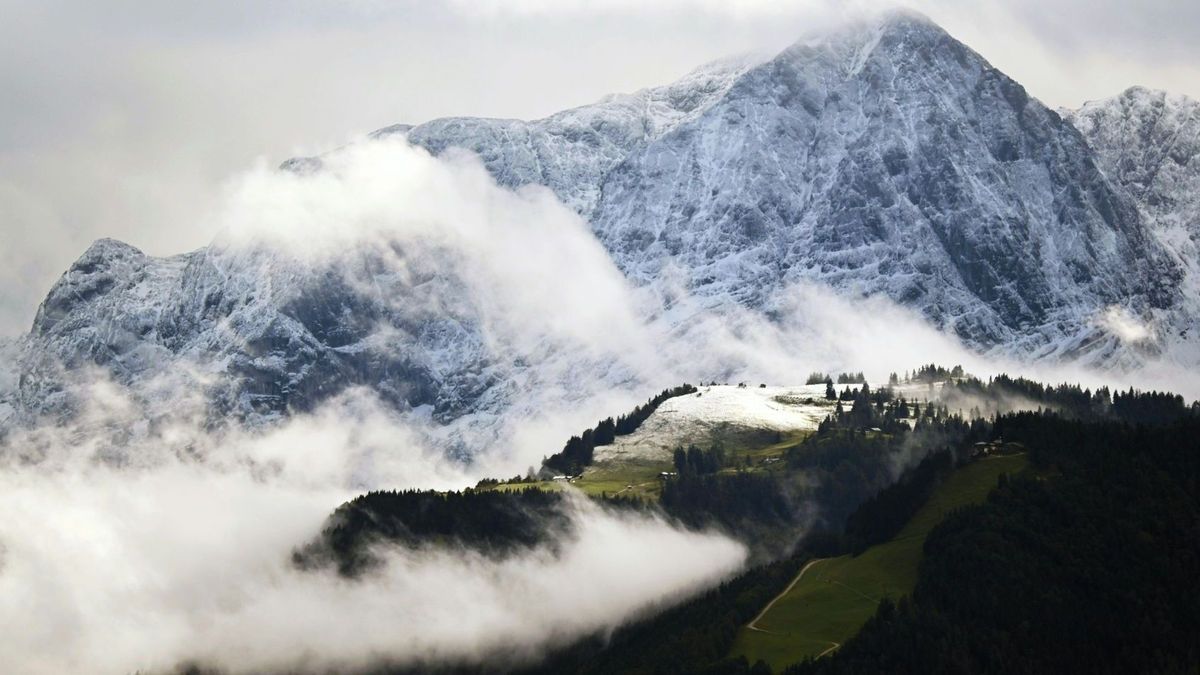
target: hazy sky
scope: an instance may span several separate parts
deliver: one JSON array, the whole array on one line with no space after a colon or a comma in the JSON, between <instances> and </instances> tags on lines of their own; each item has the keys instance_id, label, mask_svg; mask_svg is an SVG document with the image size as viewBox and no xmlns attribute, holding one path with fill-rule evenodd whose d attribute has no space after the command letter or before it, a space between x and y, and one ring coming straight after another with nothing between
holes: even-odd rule
<instances>
[{"instance_id":1,"label":"hazy sky","mask_svg":"<svg viewBox=\"0 0 1200 675\"><path fill-rule=\"evenodd\" d=\"M141 1L125 0L0 0L0 336L23 332L49 286L95 237L118 237L156 255L180 252L204 245L212 236L209 213L218 202L224 181L258 162L277 163L290 155L325 150L378 127L454 114L537 117L611 93L669 81L708 60L737 52L778 50L805 33L845 15L847 3L857 11L883 8L884 3L687 0L398 0ZM1200 97L1200 4L1192 0L1009 0L911 0L905 4L923 11L1052 106L1072 106L1140 84Z\"/></svg>"}]
</instances>

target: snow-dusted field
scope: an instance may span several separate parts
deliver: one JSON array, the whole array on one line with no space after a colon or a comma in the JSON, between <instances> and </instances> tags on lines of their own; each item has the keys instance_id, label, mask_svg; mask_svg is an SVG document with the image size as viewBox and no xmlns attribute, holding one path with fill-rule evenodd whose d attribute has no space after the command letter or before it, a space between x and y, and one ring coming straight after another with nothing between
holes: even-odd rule
<instances>
[{"instance_id":1,"label":"snow-dusted field","mask_svg":"<svg viewBox=\"0 0 1200 675\"><path fill-rule=\"evenodd\" d=\"M824 385L760 387L754 383L743 388L733 385L705 386L696 394L671 398L665 402L631 435L618 437L614 444L596 448L595 461L634 459L669 460L674 448L692 443L707 445L717 431L731 427L789 432L815 429L820 421L832 411L834 403L824 399Z\"/></svg>"},{"instance_id":2,"label":"snow-dusted field","mask_svg":"<svg viewBox=\"0 0 1200 675\"><path fill-rule=\"evenodd\" d=\"M756 384L748 384L745 388L734 385L702 386L697 394L675 397L666 401L631 435L618 437L614 444L595 448L595 461L600 462L616 460L670 460L672 451L677 447L694 443L703 447L709 445L718 433L732 429L790 432L815 430L820 422L833 411L836 402L824 399L825 385L774 386L760 387ZM934 398L939 387L913 383L894 386L895 395L919 402ZM854 390L862 385L842 385L834 385L839 394L848 386Z\"/></svg>"}]
</instances>

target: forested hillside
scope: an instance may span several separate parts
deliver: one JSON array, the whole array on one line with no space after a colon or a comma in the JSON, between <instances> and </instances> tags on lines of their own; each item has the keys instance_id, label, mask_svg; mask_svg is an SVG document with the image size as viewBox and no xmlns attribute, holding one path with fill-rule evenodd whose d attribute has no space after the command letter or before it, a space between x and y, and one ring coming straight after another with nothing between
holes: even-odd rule
<instances>
[{"instance_id":1,"label":"forested hillside","mask_svg":"<svg viewBox=\"0 0 1200 675\"><path fill-rule=\"evenodd\" d=\"M674 473L664 474L658 498L597 496L607 507L656 512L689 529L717 528L741 539L754 550L754 566L718 588L612 632L586 638L521 671L535 673L766 673L771 667L731 654L736 636L794 577L805 562L819 557L855 556L893 539L956 469L994 453L1021 452L1021 475L1003 474L985 503L954 511L927 534L912 597L885 597L859 634L817 660L793 664L788 673L965 672L1194 672L1200 658L1200 503L1200 415L1179 396L1157 392L1108 392L1001 377L985 382L964 377L947 384L950 398L968 393L985 404L1018 394L1046 405L1042 410L968 419L928 401L924 406L897 398L889 388L857 387L815 433L787 448L780 463L763 467L745 465L720 447L677 449ZM462 493L372 493L346 504L331 518L320 539L296 553L302 566L333 564L351 577L371 567L373 543L385 541L408 547L447 544L473 547L491 556L548 543L571 528L562 493L516 484L503 491L488 482ZM513 669L508 666L443 667L444 672L489 672ZM383 668L378 673L416 672Z\"/></svg>"},{"instance_id":2,"label":"forested hillside","mask_svg":"<svg viewBox=\"0 0 1200 675\"><path fill-rule=\"evenodd\" d=\"M950 440L957 461L970 461L978 433L1027 450L1033 472L1017 479L1004 475L986 503L954 513L929 534L913 597L888 598L858 636L825 658L791 667L789 673L1074 672L1194 672L1200 661L1200 577L1200 417L1178 397L1158 393L1127 392L1088 413L1024 412L973 422L974 431ZM713 652L713 645L731 645L734 634L758 612L737 599L772 596L790 580L775 567L755 568L731 584L646 623L624 628L609 648L580 660L555 660L545 673L565 666L587 672L670 673L705 672L718 673L770 672L768 665ZM817 529L802 541L787 567L798 570L805 560L859 550L896 528L897 514L912 514L944 471L945 455L933 454L894 486L865 501L847 518L843 531ZM863 450L866 436L845 431L834 420L806 445L828 445L834 438ZM1049 402L1109 397L1072 387L1043 387L1040 396ZM996 386L1008 387L1013 381L1003 377ZM669 656L657 647L671 645Z\"/></svg>"},{"instance_id":3,"label":"forested hillside","mask_svg":"<svg viewBox=\"0 0 1200 675\"><path fill-rule=\"evenodd\" d=\"M1046 414L1024 413L998 419L995 432L1026 444L1041 475L1003 481L986 504L954 514L930 535L915 594L886 604L856 638L831 657L790 669L788 673L902 673L1196 672L1200 658L1200 502L1200 420L1190 418L1157 428L1112 422L1088 423Z\"/></svg>"}]
</instances>

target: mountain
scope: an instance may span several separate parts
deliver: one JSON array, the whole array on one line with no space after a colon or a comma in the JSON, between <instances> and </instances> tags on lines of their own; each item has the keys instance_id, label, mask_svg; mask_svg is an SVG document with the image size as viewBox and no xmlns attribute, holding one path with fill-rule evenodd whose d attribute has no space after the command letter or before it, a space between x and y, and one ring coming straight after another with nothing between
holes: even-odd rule
<instances>
[{"instance_id":1,"label":"mountain","mask_svg":"<svg viewBox=\"0 0 1200 675\"><path fill-rule=\"evenodd\" d=\"M627 280L672 307L681 289L717 315L744 309L769 318L787 310L791 285L816 281L853 298L880 294L914 310L977 350L1025 359L1065 359L1109 366L1137 364L1156 343L1126 340L1102 319L1113 310L1159 329L1196 316L1181 284L1190 261L1162 235L1190 203L1181 197L1157 210L1114 171L1080 112L1073 125L924 17L902 11L801 41L771 59L731 59L704 67L676 82L530 121L458 118L382 128L371 139L401 138L438 156L458 148L474 153L501 186L544 185L585 220ZM223 242L180 256L156 259L117 241L95 243L55 284L19 346L17 389L1 397L20 419L72 412L81 400L69 385L86 366L97 365L153 402L161 377L185 377L203 396L214 419L266 420L309 408L351 387L367 387L398 410L417 412L441 424L476 414L493 419L538 385L589 396L570 382L636 383L637 368L548 331L509 340L508 310L490 289L518 260L493 262L495 274L482 281L472 272L481 263L432 242L349 247L314 266L268 246L239 247ZM334 155L287 160L283 170L318 177ZM645 310L681 323L695 315L658 309Z\"/></svg>"},{"instance_id":2,"label":"mountain","mask_svg":"<svg viewBox=\"0 0 1200 675\"><path fill-rule=\"evenodd\" d=\"M438 154L453 146L477 153L500 184L511 187L534 183L550 187L563 202L586 217L595 213L607 175L633 153L682 126L693 122L724 96L743 73L755 63L752 57L734 57L705 65L674 83L625 95L612 95L596 104L568 110L534 122L515 120L464 118L437 119L418 126L397 125L373 132L373 139L403 134L408 141Z\"/></svg>"},{"instance_id":3,"label":"mountain","mask_svg":"<svg viewBox=\"0 0 1200 675\"><path fill-rule=\"evenodd\" d=\"M1178 302L1179 266L1148 231L1137 209L1098 169L1095 156L1077 130L978 55L923 17L902 11L797 44L758 66L704 70L682 82L700 85L700 94L687 97L687 114L661 117L616 113L608 101L533 122L469 119L438 120L406 130L408 140L436 153L454 145L475 151L502 184L542 183L580 211L629 277L646 285L677 269L689 289L717 304L731 302L769 311L781 304L780 291L794 281L815 280L852 294L882 294L919 311L975 348L1038 358L1050 356L1104 363L1126 358L1128 352L1095 319L1114 304L1142 318ZM541 168L537 160L547 146L556 148L551 169ZM661 100L661 89L632 96L633 101Z\"/></svg>"},{"instance_id":4,"label":"mountain","mask_svg":"<svg viewBox=\"0 0 1200 675\"><path fill-rule=\"evenodd\" d=\"M1185 97L1133 86L1116 97L1091 102L1065 115L1094 149L1098 164L1110 180L1126 192L1138 207L1151 231L1172 254L1177 265L1185 271L1184 294L1185 309L1176 316L1177 338L1195 349L1200 340L1195 327L1195 318L1200 307L1200 102Z\"/></svg>"},{"instance_id":5,"label":"mountain","mask_svg":"<svg viewBox=\"0 0 1200 675\"><path fill-rule=\"evenodd\" d=\"M342 186L359 186L359 173L333 185L317 175L291 181L290 175L271 171L252 199L267 199L268 210L248 212L266 217L281 204L270 200L278 190L327 191L316 208L320 223L334 218L334 231L297 237L293 229L305 227L304 211L284 197L284 232L227 230L205 249L160 259L116 240L99 239L60 277L40 306L29 334L0 348L15 363L16 377L0 372L0 427L68 419L156 434L176 423L261 425L338 398L357 415L364 390L389 413L407 415L406 426L442 448L489 444L514 419L553 414L559 407L588 396L619 396L624 387L640 386L654 360L633 366L639 350L593 338L603 328L626 336L638 330L635 313L616 302L578 303L584 291L624 300L629 287L583 224L569 210L541 196L524 197L497 187L477 164L457 169L414 149L405 149L405 159L390 166L377 194L353 193L329 198ZM393 207L392 197L407 203L428 189L449 193L423 206ZM382 164L357 159L330 171L376 171ZM395 171L425 179L397 192ZM544 281L556 269L574 272L579 278ZM358 231L379 220L387 226L373 235ZM440 212L461 202L469 206L450 217ZM562 256L571 261L556 268L548 263Z\"/></svg>"},{"instance_id":6,"label":"mountain","mask_svg":"<svg viewBox=\"0 0 1200 675\"><path fill-rule=\"evenodd\" d=\"M410 279L371 273L389 266L368 251L356 251L320 268L308 268L277 252L214 245L185 255L157 259L119 241L99 240L58 280L40 307L22 353L24 371L19 392L25 410L55 411L65 393L64 383L72 372L87 365L100 365L122 384L133 384L189 363L206 368L188 386L207 386L214 416L275 416L290 410L303 411L353 385L370 385L387 401L405 409L429 405L437 416L456 417L464 400L479 399L486 368L470 296L450 277L420 263L433 258L416 256L409 263ZM377 323L383 320L405 339L372 348ZM432 313L422 301L431 298L452 298ZM395 306L386 300L391 296L406 296L411 301Z\"/></svg>"}]
</instances>

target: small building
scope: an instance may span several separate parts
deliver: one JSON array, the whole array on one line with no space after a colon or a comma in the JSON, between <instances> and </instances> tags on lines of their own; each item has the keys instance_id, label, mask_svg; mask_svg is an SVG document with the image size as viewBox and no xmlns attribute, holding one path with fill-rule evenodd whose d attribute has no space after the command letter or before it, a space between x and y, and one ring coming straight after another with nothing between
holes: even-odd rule
<instances>
[{"instance_id":1,"label":"small building","mask_svg":"<svg viewBox=\"0 0 1200 675\"><path fill-rule=\"evenodd\" d=\"M971 454L972 458L985 457L993 454L996 449L996 444L991 442L978 442L973 445Z\"/></svg>"}]
</instances>

